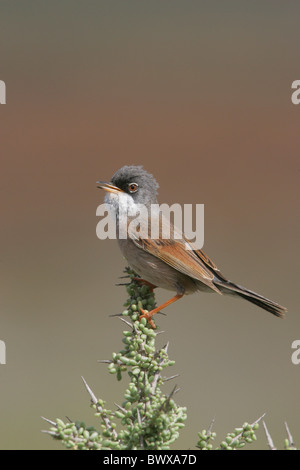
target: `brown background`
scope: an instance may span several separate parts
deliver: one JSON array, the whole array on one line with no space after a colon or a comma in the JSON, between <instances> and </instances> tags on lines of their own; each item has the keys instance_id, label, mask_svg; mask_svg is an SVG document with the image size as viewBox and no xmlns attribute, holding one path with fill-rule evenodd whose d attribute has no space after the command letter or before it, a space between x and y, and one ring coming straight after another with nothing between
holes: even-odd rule
<instances>
[{"instance_id":1,"label":"brown background","mask_svg":"<svg viewBox=\"0 0 300 470\"><path fill-rule=\"evenodd\" d=\"M48 427L39 417L80 419L97 426L80 378L82 374L97 395L114 408L113 402L121 403L126 381L119 384L96 359L106 359L121 346L122 323L108 315L120 312L127 293L115 284L125 265L115 241L101 241L96 238L96 208L104 196L94 185L97 179L107 180L123 164L143 164L160 182L160 202L205 203L205 250L229 278L287 306L290 312L284 322L244 301L204 294L190 296L171 306L159 322L165 333L159 341L170 341L169 356L177 361L170 373L179 373L177 402L188 407L188 422L174 448L195 448L197 432L207 427L214 416L219 441L230 430L267 412L266 421L276 445L282 448L285 419L300 446L300 412L299 407L300 367L291 363L291 341L300 338L298 267L299 239L299 140L300 108L291 103L291 83L299 77L299 1L171 1L17 1L1 2L0 35L0 77L7 85L7 104L0 106L1 200L1 295L0 337L7 345L7 364L0 366L0 448L61 448L39 430ZM262 429L255 448L267 448ZM169 293L159 290L157 300L167 300ZM164 391L172 390L169 382Z\"/></svg>"}]
</instances>

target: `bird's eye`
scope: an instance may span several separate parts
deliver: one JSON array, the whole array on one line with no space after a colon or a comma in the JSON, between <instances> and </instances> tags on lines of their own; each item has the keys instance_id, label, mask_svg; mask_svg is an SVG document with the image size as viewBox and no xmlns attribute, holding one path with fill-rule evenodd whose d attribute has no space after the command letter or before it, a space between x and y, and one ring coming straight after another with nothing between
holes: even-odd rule
<instances>
[{"instance_id":1,"label":"bird's eye","mask_svg":"<svg viewBox=\"0 0 300 470\"><path fill-rule=\"evenodd\" d=\"M130 183L128 186L129 192L131 193L135 193L138 189L138 184L133 182L134 183Z\"/></svg>"}]
</instances>

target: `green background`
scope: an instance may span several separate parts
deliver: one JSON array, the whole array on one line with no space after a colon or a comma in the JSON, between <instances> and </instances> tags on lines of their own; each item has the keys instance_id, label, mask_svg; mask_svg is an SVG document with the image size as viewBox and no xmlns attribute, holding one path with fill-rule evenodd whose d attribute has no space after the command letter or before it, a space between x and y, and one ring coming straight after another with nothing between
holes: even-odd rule
<instances>
[{"instance_id":1,"label":"green background","mask_svg":"<svg viewBox=\"0 0 300 470\"><path fill-rule=\"evenodd\" d=\"M188 422L174 448L194 448L198 431L208 427L213 417L218 438L246 421L252 422L266 411L266 422L277 447L283 447L285 419L300 446L300 414L299 407L300 367L291 363L291 342L300 338L299 295L299 141L300 107L291 103L291 83L299 78L300 6L298 1L119 1L0 1L0 77L7 85L7 105L0 105L1 205L1 254L0 339L6 342L8 364L0 366L0 446L4 449L57 449L61 446L39 431L48 427L39 417L80 419L97 426L80 375L84 376L96 395L106 400L109 408L121 402L126 382L117 383L97 359L110 359L112 351L120 350L123 324L108 315L120 312L127 295L123 288L114 286L125 265L115 240L99 241L96 236L96 209L104 197L94 182L107 179L124 164L143 164L160 182L159 202L205 203L205 250L227 277L288 307L287 319L282 321L244 301L205 294L187 296L166 310L167 315L158 319L164 334L159 337L161 346L170 340L169 355L177 361L170 374L179 373L177 402L188 407ZM262 429L257 444L250 448L267 448ZM166 301L170 293L158 289L157 301ZM166 384L165 391L172 390L172 383Z\"/></svg>"}]
</instances>

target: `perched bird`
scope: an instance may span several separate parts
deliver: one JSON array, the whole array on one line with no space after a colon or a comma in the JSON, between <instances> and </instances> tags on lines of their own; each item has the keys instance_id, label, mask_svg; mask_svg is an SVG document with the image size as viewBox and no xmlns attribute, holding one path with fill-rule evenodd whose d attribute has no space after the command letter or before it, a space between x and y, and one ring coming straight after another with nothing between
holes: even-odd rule
<instances>
[{"instance_id":1,"label":"perched bird","mask_svg":"<svg viewBox=\"0 0 300 470\"><path fill-rule=\"evenodd\" d=\"M127 237L120 238L118 234L120 225L126 215L126 211L132 215L139 206L143 205L148 209L149 219L147 223L152 226L159 223L172 225L170 221L160 217L159 213L151 213L151 205L158 205L157 196L158 184L153 176L145 171L142 166L124 166L115 173L109 182L97 182L98 187L106 191L105 201L116 221L117 237L121 251L131 267L141 278L141 282L148 284L151 288L160 287L167 289L176 293L170 300L149 312L142 309L140 318L146 318L152 327L156 328L152 318L154 314L181 298L185 294L190 294L198 291L215 292L219 294L229 294L243 298L277 316L283 318L287 309L263 296L232 282L225 277L210 258L201 250L195 248L182 232L178 235L178 230L172 226L170 239L162 238L160 229L158 238L144 237L131 229L130 216L125 222L125 230L127 230Z\"/></svg>"}]
</instances>

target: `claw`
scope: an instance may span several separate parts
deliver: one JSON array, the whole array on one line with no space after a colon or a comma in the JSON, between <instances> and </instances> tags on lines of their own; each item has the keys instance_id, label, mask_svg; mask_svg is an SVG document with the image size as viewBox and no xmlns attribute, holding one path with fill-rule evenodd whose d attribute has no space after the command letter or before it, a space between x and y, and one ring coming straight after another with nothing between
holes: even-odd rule
<instances>
[{"instance_id":1,"label":"claw","mask_svg":"<svg viewBox=\"0 0 300 470\"><path fill-rule=\"evenodd\" d=\"M169 300L163 304L158 307L157 307L149 312L146 312L142 309L140 309L140 310L142 314L139 318L141 320L142 318L146 318L148 322L153 329L157 328L156 327L154 323L151 318L151 317L157 313L162 309L173 303L181 298L185 294L181 293L183 294L177 294Z\"/></svg>"},{"instance_id":2,"label":"claw","mask_svg":"<svg viewBox=\"0 0 300 470\"><path fill-rule=\"evenodd\" d=\"M139 320L140 322L142 318L146 318L146 319L152 328L152 329L156 329L156 326L151 318L152 317L151 312L147 312L145 311L141 308L140 310L142 314L139 318Z\"/></svg>"}]
</instances>

